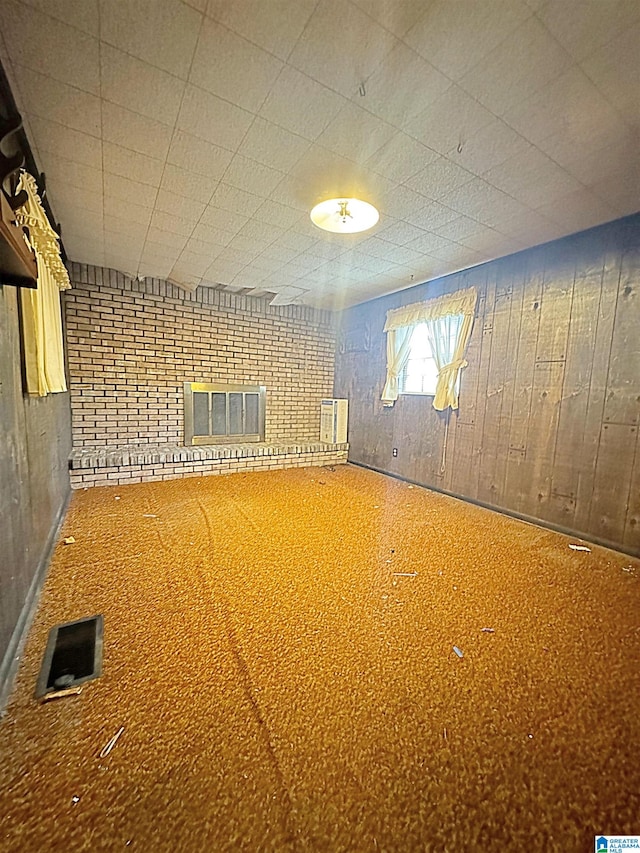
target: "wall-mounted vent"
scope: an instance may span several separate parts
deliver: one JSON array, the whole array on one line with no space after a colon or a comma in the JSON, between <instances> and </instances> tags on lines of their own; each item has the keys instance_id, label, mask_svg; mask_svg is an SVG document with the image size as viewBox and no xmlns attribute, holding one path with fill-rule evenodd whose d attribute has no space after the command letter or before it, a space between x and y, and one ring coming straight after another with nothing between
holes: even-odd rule
<instances>
[{"instance_id":1,"label":"wall-mounted vent","mask_svg":"<svg viewBox=\"0 0 640 853\"><path fill-rule=\"evenodd\" d=\"M185 445L206 445L210 444L256 442L264 441L265 429L265 404L266 390L265 386L215 384L188 382L184 384L184 403Z\"/></svg>"}]
</instances>

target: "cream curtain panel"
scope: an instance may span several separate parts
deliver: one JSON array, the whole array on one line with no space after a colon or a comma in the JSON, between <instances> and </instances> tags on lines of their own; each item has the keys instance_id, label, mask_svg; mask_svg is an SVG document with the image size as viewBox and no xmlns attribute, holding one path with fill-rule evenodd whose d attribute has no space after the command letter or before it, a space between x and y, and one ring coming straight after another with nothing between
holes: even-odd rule
<instances>
[{"instance_id":1,"label":"cream curtain panel","mask_svg":"<svg viewBox=\"0 0 640 853\"><path fill-rule=\"evenodd\" d=\"M22 172L19 188L25 190L28 196L27 202L15 212L17 222L28 229L29 240L36 254L38 269L38 280L37 289L21 289L23 336L25 356L27 390L29 394L42 396L67 390L65 374L60 295L60 291L71 288L69 278L61 259L57 234L51 227L38 195L36 182L30 174Z\"/></svg>"},{"instance_id":2,"label":"cream curtain panel","mask_svg":"<svg viewBox=\"0 0 640 853\"><path fill-rule=\"evenodd\" d=\"M467 365L464 355L472 329L478 292L473 287L419 303L415 303L388 311L384 330L387 334L387 379L382 396L383 405L392 407L399 395L399 378L408 360L411 336L416 325L423 323L427 325L427 332L438 371L438 377L433 405L439 411L458 408L457 385L459 371Z\"/></svg>"},{"instance_id":3,"label":"cream curtain panel","mask_svg":"<svg viewBox=\"0 0 640 853\"><path fill-rule=\"evenodd\" d=\"M392 406L399 395L399 380L408 359L410 351L410 343L413 332L413 327L407 326L401 326L396 329L392 329L387 332L387 376L382 395L383 406Z\"/></svg>"}]
</instances>

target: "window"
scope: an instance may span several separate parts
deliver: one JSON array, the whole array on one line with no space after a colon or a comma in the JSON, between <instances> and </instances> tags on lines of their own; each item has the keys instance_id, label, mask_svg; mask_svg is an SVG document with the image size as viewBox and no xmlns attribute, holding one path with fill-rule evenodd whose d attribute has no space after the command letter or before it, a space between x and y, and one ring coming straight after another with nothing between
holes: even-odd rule
<instances>
[{"instance_id":1,"label":"window","mask_svg":"<svg viewBox=\"0 0 640 853\"><path fill-rule=\"evenodd\" d=\"M211 384L205 383L185 383L184 391L185 415L185 445L199 445L238 442L255 442L264 441L265 421L265 386Z\"/></svg>"},{"instance_id":2,"label":"window","mask_svg":"<svg viewBox=\"0 0 640 853\"><path fill-rule=\"evenodd\" d=\"M429 337L427 323L421 323L414 326L410 341L408 358L401 375L400 386L400 394L410 394L435 395L438 376L438 369ZM446 342L447 349L454 350L459 326L457 317L455 322L449 323L445 333L448 338ZM456 395L459 390L459 375L456 384Z\"/></svg>"}]
</instances>

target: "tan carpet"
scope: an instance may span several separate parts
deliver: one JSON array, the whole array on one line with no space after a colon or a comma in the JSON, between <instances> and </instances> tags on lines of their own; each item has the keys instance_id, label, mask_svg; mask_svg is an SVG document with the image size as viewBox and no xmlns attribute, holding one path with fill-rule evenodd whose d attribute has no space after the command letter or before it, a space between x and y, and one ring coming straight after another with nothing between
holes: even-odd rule
<instances>
[{"instance_id":1,"label":"tan carpet","mask_svg":"<svg viewBox=\"0 0 640 853\"><path fill-rule=\"evenodd\" d=\"M6 718L0 725L0 851L96 850L183 851L592 851L594 833L640 833L640 561L594 546L592 554L570 551L565 537L360 469L344 465L97 489L74 494L62 536L74 535L77 543L57 548ZM41 705L32 697L48 631L52 624L102 612L105 620L104 674L78 696ZM122 725L125 731L106 760L97 755Z\"/></svg>"}]
</instances>

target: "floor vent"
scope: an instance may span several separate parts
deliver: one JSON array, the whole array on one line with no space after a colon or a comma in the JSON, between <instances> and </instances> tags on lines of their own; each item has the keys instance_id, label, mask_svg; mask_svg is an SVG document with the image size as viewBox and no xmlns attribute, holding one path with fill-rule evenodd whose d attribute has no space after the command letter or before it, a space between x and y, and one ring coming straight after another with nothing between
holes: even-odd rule
<instances>
[{"instance_id":1,"label":"floor vent","mask_svg":"<svg viewBox=\"0 0 640 853\"><path fill-rule=\"evenodd\" d=\"M36 689L36 697L42 697L48 693L76 686L100 676L102 671L103 625L103 615L99 615L55 626L50 631L48 641Z\"/></svg>"}]
</instances>

